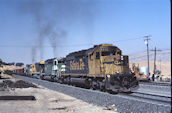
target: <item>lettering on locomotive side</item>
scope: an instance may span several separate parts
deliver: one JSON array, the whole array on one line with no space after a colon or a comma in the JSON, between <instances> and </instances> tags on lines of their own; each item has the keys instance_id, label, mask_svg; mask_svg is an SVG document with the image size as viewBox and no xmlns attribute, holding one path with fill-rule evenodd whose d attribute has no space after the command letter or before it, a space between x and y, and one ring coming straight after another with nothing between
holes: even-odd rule
<instances>
[{"instance_id":1,"label":"lettering on locomotive side","mask_svg":"<svg viewBox=\"0 0 172 113\"><path fill-rule=\"evenodd\" d=\"M84 70L85 65L82 59L80 59L80 70Z\"/></svg>"},{"instance_id":2,"label":"lettering on locomotive side","mask_svg":"<svg viewBox=\"0 0 172 113\"><path fill-rule=\"evenodd\" d=\"M79 59L79 62L75 61L77 62L71 60L70 63L70 70L84 70L85 69L85 65L82 59L83 58Z\"/></svg>"}]
</instances>

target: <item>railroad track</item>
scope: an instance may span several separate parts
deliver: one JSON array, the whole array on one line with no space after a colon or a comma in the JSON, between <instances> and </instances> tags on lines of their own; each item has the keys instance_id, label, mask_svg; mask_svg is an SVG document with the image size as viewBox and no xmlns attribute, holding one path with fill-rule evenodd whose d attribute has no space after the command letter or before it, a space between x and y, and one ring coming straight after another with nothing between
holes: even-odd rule
<instances>
[{"instance_id":1,"label":"railroad track","mask_svg":"<svg viewBox=\"0 0 172 113\"><path fill-rule=\"evenodd\" d=\"M132 97L139 99L145 99L145 100L158 102L166 104L170 104L171 102L171 97L169 96L159 95L146 93L140 92L131 92L130 94L128 93L119 93L119 95L122 95ZM147 83L150 85L150 84L153 85L157 85L153 83ZM165 84L162 83L164 87Z\"/></svg>"},{"instance_id":2,"label":"railroad track","mask_svg":"<svg viewBox=\"0 0 172 113\"><path fill-rule=\"evenodd\" d=\"M150 85L165 86L171 86L171 83L169 82L139 82L139 84Z\"/></svg>"},{"instance_id":3,"label":"railroad track","mask_svg":"<svg viewBox=\"0 0 172 113\"><path fill-rule=\"evenodd\" d=\"M130 94L120 94L122 93L116 94L110 94L106 92L100 92L102 91L88 89L76 87L70 85L60 84L55 82L51 82L43 80L30 78L31 77L17 76L17 75L14 77L21 79L26 80L24 81L35 83L43 86L49 89L57 91L68 95L79 99L86 102L91 103L95 105L104 107L114 105L116 106L118 111L121 112L149 112L170 112L171 110L171 104L169 100L170 100L169 98L164 100L165 99L161 97L157 97L155 98L156 95L154 95L144 94L144 97L140 92L138 95L138 92L133 92ZM148 99L151 98L154 97L153 99Z\"/></svg>"},{"instance_id":4,"label":"railroad track","mask_svg":"<svg viewBox=\"0 0 172 113\"><path fill-rule=\"evenodd\" d=\"M150 101L159 102L157 103L171 104L171 96L167 96L161 95L151 94L140 92L132 92L132 93L128 95L128 94L126 95L131 96L139 99L145 99ZM127 94L123 94L125 95Z\"/></svg>"}]
</instances>

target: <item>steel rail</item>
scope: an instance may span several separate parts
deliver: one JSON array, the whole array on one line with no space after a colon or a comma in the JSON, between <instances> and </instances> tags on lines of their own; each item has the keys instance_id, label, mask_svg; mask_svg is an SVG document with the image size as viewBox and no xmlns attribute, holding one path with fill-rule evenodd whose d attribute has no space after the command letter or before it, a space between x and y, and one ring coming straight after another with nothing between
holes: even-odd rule
<instances>
[{"instance_id":1,"label":"steel rail","mask_svg":"<svg viewBox=\"0 0 172 113\"><path fill-rule=\"evenodd\" d=\"M170 100L171 96L169 96L159 95L146 93L138 92L131 92L133 93L146 95L158 97L165 98L169 98Z\"/></svg>"},{"instance_id":2,"label":"steel rail","mask_svg":"<svg viewBox=\"0 0 172 113\"><path fill-rule=\"evenodd\" d=\"M147 85L151 85L164 86L171 86L171 85L170 81L169 83L163 82L139 82L139 84Z\"/></svg>"},{"instance_id":3,"label":"steel rail","mask_svg":"<svg viewBox=\"0 0 172 113\"><path fill-rule=\"evenodd\" d=\"M150 94L139 92L131 92L130 94L126 93L119 93L122 95L133 97L139 99L145 99L146 100L158 102L166 104L170 104L171 106L171 97L170 96L166 96L160 95ZM167 100L162 100L165 99L169 99L169 101ZM159 98L163 98L161 99L157 99L157 97ZM135 95L135 94L139 94L140 95ZM152 98L150 97L147 96L152 96Z\"/></svg>"}]
</instances>

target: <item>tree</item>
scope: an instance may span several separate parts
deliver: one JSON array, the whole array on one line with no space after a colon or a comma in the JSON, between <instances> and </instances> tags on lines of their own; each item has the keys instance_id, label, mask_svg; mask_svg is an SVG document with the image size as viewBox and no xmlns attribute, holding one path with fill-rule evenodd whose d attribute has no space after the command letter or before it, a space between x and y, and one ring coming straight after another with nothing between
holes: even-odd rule
<instances>
[{"instance_id":1,"label":"tree","mask_svg":"<svg viewBox=\"0 0 172 113\"><path fill-rule=\"evenodd\" d=\"M0 66L1 66L3 62L2 61L0 57Z\"/></svg>"},{"instance_id":2,"label":"tree","mask_svg":"<svg viewBox=\"0 0 172 113\"><path fill-rule=\"evenodd\" d=\"M23 63L16 63L16 66L23 66L25 64Z\"/></svg>"},{"instance_id":3,"label":"tree","mask_svg":"<svg viewBox=\"0 0 172 113\"><path fill-rule=\"evenodd\" d=\"M0 57L0 64L2 64L2 59Z\"/></svg>"},{"instance_id":4,"label":"tree","mask_svg":"<svg viewBox=\"0 0 172 113\"><path fill-rule=\"evenodd\" d=\"M7 63L7 65L14 65L16 63L13 62L11 63Z\"/></svg>"}]
</instances>

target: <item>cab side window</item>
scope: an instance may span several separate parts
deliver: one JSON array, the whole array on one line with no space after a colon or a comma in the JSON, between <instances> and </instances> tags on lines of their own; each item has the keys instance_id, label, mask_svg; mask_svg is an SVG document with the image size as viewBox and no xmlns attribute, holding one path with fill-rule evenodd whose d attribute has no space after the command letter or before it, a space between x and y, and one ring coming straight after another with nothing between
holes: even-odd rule
<instances>
[{"instance_id":1,"label":"cab side window","mask_svg":"<svg viewBox=\"0 0 172 113\"><path fill-rule=\"evenodd\" d=\"M100 59L100 53L98 52L96 52L96 59Z\"/></svg>"},{"instance_id":2,"label":"cab side window","mask_svg":"<svg viewBox=\"0 0 172 113\"><path fill-rule=\"evenodd\" d=\"M57 61L54 61L54 65L57 65Z\"/></svg>"}]
</instances>

